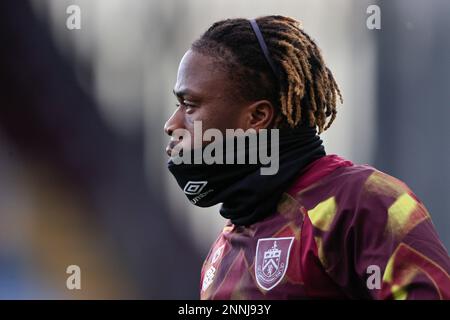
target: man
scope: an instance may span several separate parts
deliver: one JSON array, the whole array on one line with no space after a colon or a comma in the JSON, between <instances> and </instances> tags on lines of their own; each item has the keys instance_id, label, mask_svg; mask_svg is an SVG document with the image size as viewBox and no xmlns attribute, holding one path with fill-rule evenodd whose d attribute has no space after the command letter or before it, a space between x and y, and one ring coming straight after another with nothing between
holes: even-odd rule
<instances>
[{"instance_id":1,"label":"man","mask_svg":"<svg viewBox=\"0 0 450 320\"><path fill-rule=\"evenodd\" d=\"M229 220L211 249L204 263L200 281L202 299L289 299L312 298L401 299L450 299L449 257L436 232L425 206L404 183L367 165L357 165L336 155L326 155L318 134L329 128L336 116L337 101L343 99L331 71L327 68L315 43L300 27L296 20L281 16L265 16L255 20L229 19L214 23L191 47L182 58L174 90L179 102L176 110L165 125L165 132L172 137L167 150L170 157L169 169L191 202L199 206L210 206L222 202L220 214ZM212 127L224 133L229 129L255 130L260 141L264 128L277 133L278 142L269 144L270 152L279 152L279 169L274 175L262 175L263 163L229 164L222 162L177 162L181 156L192 155L195 150L205 151L213 142L203 138L200 146L192 141ZM203 125L200 132L194 128L199 121ZM244 151L250 152L252 148L245 144Z\"/></svg>"}]
</instances>

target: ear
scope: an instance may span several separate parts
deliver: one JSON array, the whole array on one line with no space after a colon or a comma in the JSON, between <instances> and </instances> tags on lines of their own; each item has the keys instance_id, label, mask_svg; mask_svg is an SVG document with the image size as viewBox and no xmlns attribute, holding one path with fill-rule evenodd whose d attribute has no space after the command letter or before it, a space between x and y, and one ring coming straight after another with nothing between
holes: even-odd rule
<instances>
[{"instance_id":1,"label":"ear","mask_svg":"<svg viewBox=\"0 0 450 320\"><path fill-rule=\"evenodd\" d=\"M268 128L272 125L275 118L275 109L271 102L267 100L260 100L248 106L246 111L246 127L255 129L257 131L260 129L264 129Z\"/></svg>"}]
</instances>

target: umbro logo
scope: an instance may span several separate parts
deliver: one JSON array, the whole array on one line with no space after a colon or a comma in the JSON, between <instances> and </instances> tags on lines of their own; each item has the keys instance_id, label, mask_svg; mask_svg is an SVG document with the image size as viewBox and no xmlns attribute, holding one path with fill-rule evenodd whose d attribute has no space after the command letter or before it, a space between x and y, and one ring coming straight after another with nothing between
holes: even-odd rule
<instances>
[{"instance_id":1,"label":"umbro logo","mask_svg":"<svg viewBox=\"0 0 450 320\"><path fill-rule=\"evenodd\" d=\"M188 181L183 190L185 194L190 195L196 195L200 194L208 182L206 181Z\"/></svg>"}]
</instances>

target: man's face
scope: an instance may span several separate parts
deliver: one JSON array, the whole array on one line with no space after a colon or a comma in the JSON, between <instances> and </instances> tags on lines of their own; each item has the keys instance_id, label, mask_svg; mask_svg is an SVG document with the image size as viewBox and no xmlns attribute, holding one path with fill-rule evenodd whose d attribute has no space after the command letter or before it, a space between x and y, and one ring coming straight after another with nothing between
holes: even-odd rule
<instances>
[{"instance_id":1,"label":"man's face","mask_svg":"<svg viewBox=\"0 0 450 320\"><path fill-rule=\"evenodd\" d=\"M246 130L248 121L248 111L245 107L245 103L238 97L233 97L232 85L226 72L223 68L217 68L217 61L208 56L189 50L183 57L180 63L177 75L177 80L174 89L174 93L177 97L179 104L173 114L167 121L164 128L166 133L171 136L174 130L179 129L183 129L187 130L192 138L190 143L187 139L178 142L173 136L166 150L169 156L173 148L176 144L181 143L180 147L187 149L191 148L194 140L194 121L202 121L202 131L212 128L219 129L223 134L226 129L235 129L240 128Z\"/></svg>"}]
</instances>

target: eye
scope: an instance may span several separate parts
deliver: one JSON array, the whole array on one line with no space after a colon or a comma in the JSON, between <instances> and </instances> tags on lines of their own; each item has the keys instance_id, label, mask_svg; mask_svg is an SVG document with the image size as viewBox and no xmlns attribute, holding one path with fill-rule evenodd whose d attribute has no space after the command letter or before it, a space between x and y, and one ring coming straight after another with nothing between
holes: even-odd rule
<instances>
[{"instance_id":1,"label":"eye","mask_svg":"<svg viewBox=\"0 0 450 320\"><path fill-rule=\"evenodd\" d=\"M174 105L178 108L186 109L184 110L188 113L192 113L197 106L196 104L186 100L180 100Z\"/></svg>"},{"instance_id":2,"label":"eye","mask_svg":"<svg viewBox=\"0 0 450 320\"><path fill-rule=\"evenodd\" d=\"M187 108L188 107L192 108L196 106L195 104L190 102L186 100L183 100L183 106L184 104Z\"/></svg>"}]
</instances>

